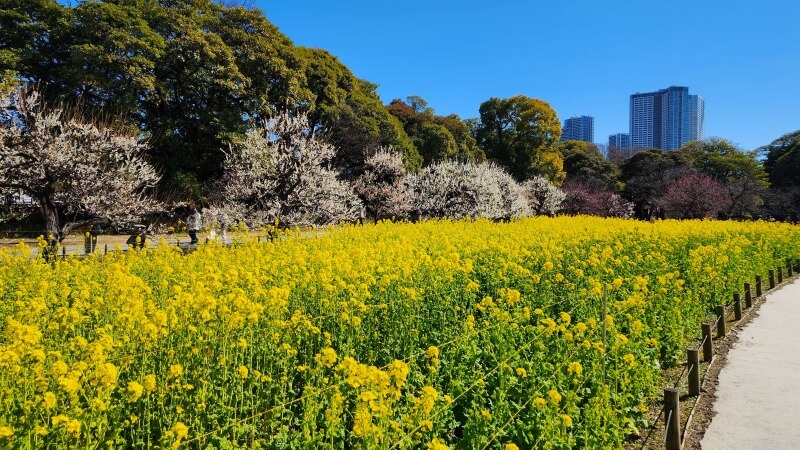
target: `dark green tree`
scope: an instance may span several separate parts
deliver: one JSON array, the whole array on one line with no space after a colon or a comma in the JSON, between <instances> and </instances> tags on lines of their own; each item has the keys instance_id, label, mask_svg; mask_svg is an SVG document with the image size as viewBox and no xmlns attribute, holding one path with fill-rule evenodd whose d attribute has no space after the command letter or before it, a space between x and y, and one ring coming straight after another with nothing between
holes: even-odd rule
<instances>
[{"instance_id":1,"label":"dark green tree","mask_svg":"<svg viewBox=\"0 0 800 450\"><path fill-rule=\"evenodd\" d=\"M432 122L428 122L422 124L414 135L414 141L425 163L447 160L452 157L457 153L458 147L453 136L444 126Z\"/></svg>"},{"instance_id":2,"label":"dark green tree","mask_svg":"<svg viewBox=\"0 0 800 450\"><path fill-rule=\"evenodd\" d=\"M575 182L584 184L594 190L617 190L617 179L619 175L619 168L610 161L605 158L596 145L588 142L572 140L568 140L559 143L557 147L563 160L563 167L566 174L565 183Z\"/></svg>"},{"instance_id":3,"label":"dark green tree","mask_svg":"<svg viewBox=\"0 0 800 450\"><path fill-rule=\"evenodd\" d=\"M46 94L51 96L64 94L64 81L63 64L67 57L72 36L72 10L61 5L54 0L3 0L0 4L0 51L3 55L0 59L0 70L6 75L15 74L25 81L47 86Z\"/></svg>"},{"instance_id":4,"label":"dark green tree","mask_svg":"<svg viewBox=\"0 0 800 450\"><path fill-rule=\"evenodd\" d=\"M157 61L164 57L165 39L153 30L143 17L137 5L107 2L82 2L73 10L69 51L63 67L64 82L79 96L83 105L96 111L102 111L113 117L125 115L126 123L139 125L138 113L140 104L157 88L158 81L155 72Z\"/></svg>"},{"instance_id":5,"label":"dark green tree","mask_svg":"<svg viewBox=\"0 0 800 450\"><path fill-rule=\"evenodd\" d=\"M800 187L800 130L789 133L777 139L768 145L760 148L757 151L763 158L764 167L768 175L770 183L774 186L778 188Z\"/></svg>"},{"instance_id":6,"label":"dark green tree","mask_svg":"<svg viewBox=\"0 0 800 450\"><path fill-rule=\"evenodd\" d=\"M408 170L415 171L421 167L422 159L412 141L403 128L400 122L384 106L376 92L377 86L365 80L359 79L334 56L324 50L299 47L296 52L303 62L305 79L304 87L307 93L309 116L313 124L322 129L328 130L328 137L338 150L334 163L354 177L359 174L366 158L375 153L379 147L392 147L401 154Z\"/></svg>"},{"instance_id":7,"label":"dark green tree","mask_svg":"<svg viewBox=\"0 0 800 450\"><path fill-rule=\"evenodd\" d=\"M535 175L540 175L555 183L560 183L564 180L563 162L555 146L561 135L560 120L550 104L541 100L518 95L507 99L492 98L480 105L480 122L476 130L476 137L479 147L483 149L487 157L506 167L516 179L522 180Z\"/></svg>"},{"instance_id":8,"label":"dark green tree","mask_svg":"<svg viewBox=\"0 0 800 450\"><path fill-rule=\"evenodd\" d=\"M655 216L658 202L661 197L674 182L686 175L694 172L682 155L677 152L667 152L657 149L649 149L638 153L622 162L619 179L623 186L622 195L634 203L636 217L643 219L648 219Z\"/></svg>"},{"instance_id":9,"label":"dark green tree","mask_svg":"<svg viewBox=\"0 0 800 450\"><path fill-rule=\"evenodd\" d=\"M424 165L444 159L457 159L465 161L485 161L485 156L478 146L467 125L455 114L447 116L438 116L425 100L418 96L408 96L405 101L398 99L394 100L385 108L401 122L406 133L411 136L424 159Z\"/></svg>"}]
</instances>

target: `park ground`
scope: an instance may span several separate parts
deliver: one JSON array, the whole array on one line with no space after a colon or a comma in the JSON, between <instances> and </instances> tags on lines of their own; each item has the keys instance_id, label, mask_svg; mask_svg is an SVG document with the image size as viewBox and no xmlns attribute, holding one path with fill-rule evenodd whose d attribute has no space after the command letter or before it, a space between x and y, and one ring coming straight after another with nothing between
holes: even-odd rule
<instances>
[{"instance_id":1,"label":"park ground","mask_svg":"<svg viewBox=\"0 0 800 450\"><path fill-rule=\"evenodd\" d=\"M750 323L738 333L738 338L727 355L725 366L720 372L714 394L713 417L700 442L702 449L748 450L757 448L772 449L800 449L800 429L797 425L797 419L800 415L800 329L797 325L800 321L800 280L796 280L773 293L769 294Z\"/></svg>"}]
</instances>

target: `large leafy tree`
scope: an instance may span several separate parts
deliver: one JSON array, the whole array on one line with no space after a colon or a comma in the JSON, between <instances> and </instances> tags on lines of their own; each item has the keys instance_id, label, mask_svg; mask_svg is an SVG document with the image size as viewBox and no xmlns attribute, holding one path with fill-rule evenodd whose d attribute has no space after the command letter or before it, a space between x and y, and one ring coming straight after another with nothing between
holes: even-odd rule
<instances>
[{"instance_id":1,"label":"large leafy tree","mask_svg":"<svg viewBox=\"0 0 800 450\"><path fill-rule=\"evenodd\" d=\"M396 98L387 106L387 110L401 122L406 132L413 140L423 158L426 165L438 161L449 159L456 159L464 161L485 161L485 156L483 152L478 146L467 125L455 114L447 116L438 116L423 98L416 96L408 96L405 101Z\"/></svg>"},{"instance_id":2,"label":"large leafy tree","mask_svg":"<svg viewBox=\"0 0 800 450\"><path fill-rule=\"evenodd\" d=\"M478 144L484 151L487 157L506 167L516 179L523 180L535 175L543 176L552 182L560 183L564 180L563 162L555 146L561 135L561 127L559 118L548 102L519 95L505 99L492 98L482 103L479 108L480 122L476 129L476 137Z\"/></svg>"},{"instance_id":3,"label":"large leafy tree","mask_svg":"<svg viewBox=\"0 0 800 450\"><path fill-rule=\"evenodd\" d=\"M315 129L327 129L327 138L338 148L333 163L343 168L346 174L353 178L363 171L365 160L382 147L392 147L401 155L407 168L413 171L420 169L422 160L411 138L407 135L399 121L386 110L376 91L377 85L358 78L334 56L324 50L299 47L296 51L304 66L305 86L308 100L304 107L309 110L309 118Z\"/></svg>"},{"instance_id":4,"label":"large leafy tree","mask_svg":"<svg viewBox=\"0 0 800 450\"><path fill-rule=\"evenodd\" d=\"M768 184L767 175L761 162L757 160L757 153L743 151L730 142L722 139L713 138L708 140L692 142L680 148L677 152L683 156L690 166L699 173L707 175L720 182L727 191L731 201L726 209L722 210L722 214L731 217L752 217L758 213L763 203L762 195Z\"/></svg>"},{"instance_id":5,"label":"large leafy tree","mask_svg":"<svg viewBox=\"0 0 800 450\"><path fill-rule=\"evenodd\" d=\"M65 81L86 106L94 106L96 111L105 111L113 115L125 114L129 123L139 124L136 115L141 101L145 100L158 86L155 70L159 59L163 58L165 50L165 39L153 30L142 15L138 5L107 2L82 2L73 10L68 51L63 69Z\"/></svg>"},{"instance_id":6,"label":"large leafy tree","mask_svg":"<svg viewBox=\"0 0 800 450\"><path fill-rule=\"evenodd\" d=\"M582 183L596 190L616 190L619 170L615 164L605 158L595 144L587 142L571 140L558 143L557 147L563 160L563 166L566 173L565 183Z\"/></svg>"},{"instance_id":7,"label":"large leafy tree","mask_svg":"<svg viewBox=\"0 0 800 450\"><path fill-rule=\"evenodd\" d=\"M65 85L65 78L63 65L67 57L72 36L72 9L64 7L54 0L4 0L0 6L0 68L6 76L14 73L26 81L41 83L52 87L48 95L60 92Z\"/></svg>"},{"instance_id":8,"label":"large leafy tree","mask_svg":"<svg viewBox=\"0 0 800 450\"><path fill-rule=\"evenodd\" d=\"M677 152L666 152L656 149L652 149L640 152L622 162L620 166L620 182L624 185L622 195L634 203L636 216L645 219L651 218L656 212L658 200L676 180L694 171L682 155Z\"/></svg>"},{"instance_id":9,"label":"large leafy tree","mask_svg":"<svg viewBox=\"0 0 800 450\"><path fill-rule=\"evenodd\" d=\"M800 130L789 133L777 139L768 145L757 149L758 153L764 157L764 168L768 174L770 183L774 186L779 188L800 187Z\"/></svg>"}]
</instances>

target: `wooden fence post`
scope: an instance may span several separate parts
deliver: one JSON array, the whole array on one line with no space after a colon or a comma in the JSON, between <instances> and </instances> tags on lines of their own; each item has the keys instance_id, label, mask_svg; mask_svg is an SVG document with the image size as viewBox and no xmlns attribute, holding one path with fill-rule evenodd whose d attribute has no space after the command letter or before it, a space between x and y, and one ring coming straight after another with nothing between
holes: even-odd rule
<instances>
[{"instance_id":1,"label":"wooden fence post","mask_svg":"<svg viewBox=\"0 0 800 450\"><path fill-rule=\"evenodd\" d=\"M699 395L700 391L699 361L699 349L687 349L687 356L688 378L689 382L688 387L690 396L695 397Z\"/></svg>"},{"instance_id":2,"label":"wooden fence post","mask_svg":"<svg viewBox=\"0 0 800 450\"><path fill-rule=\"evenodd\" d=\"M717 321L717 338L725 337L726 333L725 316L725 305L719 305L716 307Z\"/></svg>"},{"instance_id":3,"label":"wooden fence post","mask_svg":"<svg viewBox=\"0 0 800 450\"><path fill-rule=\"evenodd\" d=\"M756 297L761 297L763 293L762 279L761 275L756 275Z\"/></svg>"},{"instance_id":4,"label":"wooden fence post","mask_svg":"<svg viewBox=\"0 0 800 450\"><path fill-rule=\"evenodd\" d=\"M775 271L773 270L769 270L769 288L770 290L774 289L776 284L775 281Z\"/></svg>"},{"instance_id":5,"label":"wooden fence post","mask_svg":"<svg viewBox=\"0 0 800 450\"><path fill-rule=\"evenodd\" d=\"M682 450L680 424L679 390L672 388L665 388L664 395L665 439L665 448L668 450Z\"/></svg>"},{"instance_id":6,"label":"wooden fence post","mask_svg":"<svg viewBox=\"0 0 800 450\"><path fill-rule=\"evenodd\" d=\"M783 269L780 265L777 269L777 283L780 284L783 282Z\"/></svg>"},{"instance_id":7,"label":"wooden fence post","mask_svg":"<svg viewBox=\"0 0 800 450\"><path fill-rule=\"evenodd\" d=\"M104 254L106 254L107 256L108 252L108 244L105 244L104 247Z\"/></svg>"},{"instance_id":8,"label":"wooden fence post","mask_svg":"<svg viewBox=\"0 0 800 450\"><path fill-rule=\"evenodd\" d=\"M703 347L703 362L710 362L713 357L713 348L712 325L705 323L702 325Z\"/></svg>"},{"instance_id":9,"label":"wooden fence post","mask_svg":"<svg viewBox=\"0 0 800 450\"><path fill-rule=\"evenodd\" d=\"M62 259L65 258L66 258L66 247L64 246L62 246Z\"/></svg>"},{"instance_id":10,"label":"wooden fence post","mask_svg":"<svg viewBox=\"0 0 800 450\"><path fill-rule=\"evenodd\" d=\"M787 264L787 278L789 278L793 277L794 270L793 269L793 265L790 259Z\"/></svg>"},{"instance_id":11,"label":"wooden fence post","mask_svg":"<svg viewBox=\"0 0 800 450\"><path fill-rule=\"evenodd\" d=\"M741 294L739 293L734 293L733 295L734 317L736 321L738 321L742 319L742 309Z\"/></svg>"},{"instance_id":12,"label":"wooden fence post","mask_svg":"<svg viewBox=\"0 0 800 450\"><path fill-rule=\"evenodd\" d=\"M745 307L750 308L752 307L752 296L751 287L750 283L744 283L745 303Z\"/></svg>"}]
</instances>

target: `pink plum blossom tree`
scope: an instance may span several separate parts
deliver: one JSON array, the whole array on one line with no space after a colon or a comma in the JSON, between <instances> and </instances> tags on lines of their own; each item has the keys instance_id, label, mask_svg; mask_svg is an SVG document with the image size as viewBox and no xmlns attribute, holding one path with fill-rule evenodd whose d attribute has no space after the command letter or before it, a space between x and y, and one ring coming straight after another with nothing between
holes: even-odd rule
<instances>
[{"instance_id":1,"label":"pink plum blossom tree","mask_svg":"<svg viewBox=\"0 0 800 450\"><path fill-rule=\"evenodd\" d=\"M689 174L677 180L668 186L667 190L658 202L658 206L662 208L667 216L673 218L686 219L715 218L721 212L729 208L732 202L729 193L719 182L707 175Z\"/></svg>"}]
</instances>

